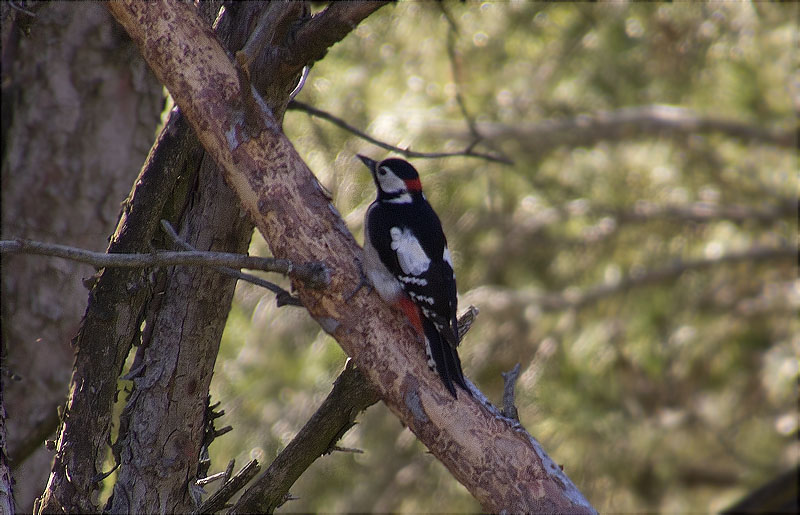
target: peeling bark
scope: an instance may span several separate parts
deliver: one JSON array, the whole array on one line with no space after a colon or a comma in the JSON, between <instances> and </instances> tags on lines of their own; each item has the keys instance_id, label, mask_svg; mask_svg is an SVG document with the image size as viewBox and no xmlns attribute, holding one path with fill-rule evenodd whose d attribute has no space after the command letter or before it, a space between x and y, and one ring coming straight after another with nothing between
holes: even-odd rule
<instances>
[{"instance_id":1,"label":"peeling bark","mask_svg":"<svg viewBox=\"0 0 800 515\"><path fill-rule=\"evenodd\" d=\"M295 278L294 283L308 311L354 360L383 400L487 510L522 512L589 512L594 511L570 480L547 456L535 440L517 424L499 414L481 395L452 397L426 365L424 353L409 327L372 292L362 291L347 301L346 297L360 281L358 263L361 252L345 224L266 106L259 112L244 114L248 84L241 84L239 74L209 31L186 4L174 3L142 3L131 1L109 4L109 9L138 43L144 57L184 111L207 151L212 155L276 256L301 262L322 260L332 272L332 284L327 290L314 291Z\"/></svg>"},{"instance_id":2,"label":"peeling bark","mask_svg":"<svg viewBox=\"0 0 800 515\"><path fill-rule=\"evenodd\" d=\"M138 350L136 362L143 366L139 375L133 379L134 386L122 417L121 427L126 429L116 444L120 451L120 469L109 509L111 513L187 513L194 508L188 486L196 477L205 424L205 411L209 386L219 345L235 287L235 280L209 269L178 266L169 270L163 291L157 292L161 299L157 310L146 322L154 327L146 333L150 336ZM215 167L209 162L201 168L198 191L184 227L190 244L197 249L243 253L247 251L252 225L241 213L229 188L225 185Z\"/></svg>"}]
</instances>

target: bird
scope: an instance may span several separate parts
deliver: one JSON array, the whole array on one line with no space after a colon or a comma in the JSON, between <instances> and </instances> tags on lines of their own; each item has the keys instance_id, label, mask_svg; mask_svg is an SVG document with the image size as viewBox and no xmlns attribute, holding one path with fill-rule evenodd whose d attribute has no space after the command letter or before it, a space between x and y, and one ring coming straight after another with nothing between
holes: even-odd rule
<instances>
[{"instance_id":1,"label":"bird","mask_svg":"<svg viewBox=\"0 0 800 515\"><path fill-rule=\"evenodd\" d=\"M358 153L359 158L370 171L377 190L377 196L367 210L365 218L364 259L363 263L364 273L384 302L401 309L424 342L429 367L435 371L451 395L457 399L456 385L472 396L471 390L466 383L457 350L459 342L457 320L457 286L451 256L439 217L425 197L417 170L406 160L390 157L379 162Z\"/></svg>"}]
</instances>

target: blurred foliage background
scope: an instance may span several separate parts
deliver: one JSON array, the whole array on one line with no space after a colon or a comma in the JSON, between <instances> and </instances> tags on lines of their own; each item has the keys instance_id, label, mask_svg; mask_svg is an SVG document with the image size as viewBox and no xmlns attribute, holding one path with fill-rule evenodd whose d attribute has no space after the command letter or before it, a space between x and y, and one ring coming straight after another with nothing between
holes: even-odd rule
<instances>
[{"instance_id":1,"label":"blurred foliage background","mask_svg":"<svg viewBox=\"0 0 800 515\"><path fill-rule=\"evenodd\" d=\"M794 145L741 139L719 131L681 130L657 133L628 130L613 138L596 133L580 144L527 135L524 127L604 111L612 120L620 109L662 104L685 108L700 117L732 121L785 134L796 130L800 81L797 71L797 4L750 3L654 4L548 4L519 2L456 3L412 2L386 6L370 17L314 67L298 100L333 114L386 143L423 152L457 152L471 143L469 126L457 96L483 139L474 150L507 155L513 166L471 157L411 160L419 170L429 199L441 216L454 255L462 309L474 303L482 311L460 350L466 375L499 404L503 372L522 363L516 398L521 420L599 511L717 511L799 461L797 404L800 288L794 255L752 252L756 249L794 248L797 232L797 158ZM285 446L324 398L346 357L301 309L275 306L274 296L249 284L239 284L212 386L212 399L221 401L234 431L212 445L213 473L235 456L240 467L252 456L266 464ZM380 403L361 415L341 444L365 450L363 454L338 453L320 458L291 490L297 498L278 511L355 512L479 512L480 506ZM364 212L375 195L369 174L353 155L361 152L378 159L391 155L348 132L298 110L286 113L285 130L323 184L360 242ZM250 252L267 256L267 247L257 234Z\"/></svg>"}]
</instances>

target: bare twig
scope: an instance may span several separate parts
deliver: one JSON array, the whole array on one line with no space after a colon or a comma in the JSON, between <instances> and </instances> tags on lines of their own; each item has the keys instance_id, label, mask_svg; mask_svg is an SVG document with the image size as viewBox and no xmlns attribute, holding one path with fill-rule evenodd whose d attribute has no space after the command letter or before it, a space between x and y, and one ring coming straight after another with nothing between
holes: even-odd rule
<instances>
[{"instance_id":1,"label":"bare twig","mask_svg":"<svg viewBox=\"0 0 800 515\"><path fill-rule=\"evenodd\" d=\"M364 452L363 450L356 448L344 447L335 445L328 448L332 452L338 452L358 454L363 454Z\"/></svg>"},{"instance_id":2,"label":"bare twig","mask_svg":"<svg viewBox=\"0 0 800 515\"><path fill-rule=\"evenodd\" d=\"M479 130L474 117L468 111L463 93L463 75L461 65L461 60L456 50L456 39L459 33L457 23L443 2L439 2L438 5L443 13L448 23L447 46L447 52L451 68L451 72L455 86L455 99L459 107L463 118L467 125L472 138L464 150L465 153L471 153L478 144L484 143L491 148L495 155L502 155L502 152L493 146L490 141L485 138ZM513 164L513 161L509 159L507 164Z\"/></svg>"},{"instance_id":3,"label":"bare twig","mask_svg":"<svg viewBox=\"0 0 800 515\"><path fill-rule=\"evenodd\" d=\"M219 266L227 266L260 270L286 274L293 274L310 285L323 286L329 282L327 271L322 264L310 264L296 265L284 259L266 258L218 252L184 251L186 252L155 251L149 254L140 253L126 254L110 254L85 250L62 245L46 243L23 239L0 241L0 253L18 253L43 255L62 258L89 264L97 268L113 267L130 268L140 268L158 266L189 265L214 267Z\"/></svg>"},{"instance_id":4,"label":"bare twig","mask_svg":"<svg viewBox=\"0 0 800 515\"><path fill-rule=\"evenodd\" d=\"M503 403L503 407L501 411L503 415L519 422L518 411L515 405L515 385L520 373L520 363L517 363L511 371L501 373L504 381Z\"/></svg>"},{"instance_id":5,"label":"bare twig","mask_svg":"<svg viewBox=\"0 0 800 515\"><path fill-rule=\"evenodd\" d=\"M8 3L10 7L27 15L32 17L36 17L37 15L33 12L24 8L20 5L16 4L18 3L14 1L9 1Z\"/></svg>"},{"instance_id":6,"label":"bare twig","mask_svg":"<svg viewBox=\"0 0 800 515\"><path fill-rule=\"evenodd\" d=\"M484 159L493 162L497 162L505 164L514 164L511 160L502 156L498 156L476 152L469 148L463 151L455 152L420 152L414 151L409 148L402 148L394 146L376 139L372 137L338 117L297 100L294 100L288 104L288 110L294 110L306 112L307 114L321 118L328 121L353 134L379 147L402 155L408 158L441 158L462 156L463 157L472 157Z\"/></svg>"},{"instance_id":7,"label":"bare twig","mask_svg":"<svg viewBox=\"0 0 800 515\"><path fill-rule=\"evenodd\" d=\"M483 138L477 129L474 118L468 112L462 91L462 74L459 59L455 47L455 41L458 34L458 27L455 21L443 2L438 3L438 4L448 23L447 46L447 51L451 69L451 72L455 86L455 98L464 119L468 126L473 141L468 145L468 149L472 148L480 142Z\"/></svg>"},{"instance_id":8,"label":"bare twig","mask_svg":"<svg viewBox=\"0 0 800 515\"><path fill-rule=\"evenodd\" d=\"M276 294L276 299L278 307L286 305L297 306L302 306L300 300L293 296L288 291L273 283L265 280L254 275L242 272L233 268L220 266L214 268L219 272L236 278L265 288ZM172 241L182 248L187 251L196 251L196 249L180 238L172 226L165 220L161 220L162 227Z\"/></svg>"},{"instance_id":9,"label":"bare twig","mask_svg":"<svg viewBox=\"0 0 800 515\"><path fill-rule=\"evenodd\" d=\"M252 460L246 465L234 476L228 480L193 513L200 514L214 513L224 508L228 500L254 477L260 471L260 466L257 460Z\"/></svg>"},{"instance_id":10,"label":"bare twig","mask_svg":"<svg viewBox=\"0 0 800 515\"><path fill-rule=\"evenodd\" d=\"M226 472L224 471L199 479L195 482L200 486L204 486L211 483L221 479L225 480Z\"/></svg>"}]
</instances>

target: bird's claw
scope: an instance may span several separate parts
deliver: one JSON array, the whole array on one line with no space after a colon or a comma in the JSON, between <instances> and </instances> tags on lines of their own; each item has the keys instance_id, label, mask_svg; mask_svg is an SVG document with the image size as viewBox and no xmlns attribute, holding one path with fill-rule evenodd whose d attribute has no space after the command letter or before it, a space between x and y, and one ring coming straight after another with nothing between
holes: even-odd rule
<instances>
[{"instance_id":1,"label":"bird's claw","mask_svg":"<svg viewBox=\"0 0 800 515\"><path fill-rule=\"evenodd\" d=\"M368 288L368 291L372 291L374 288L373 284L364 272L363 267L360 261L357 262L360 279L355 289L344 297L345 302L349 302L361 289L365 287Z\"/></svg>"}]
</instances>

